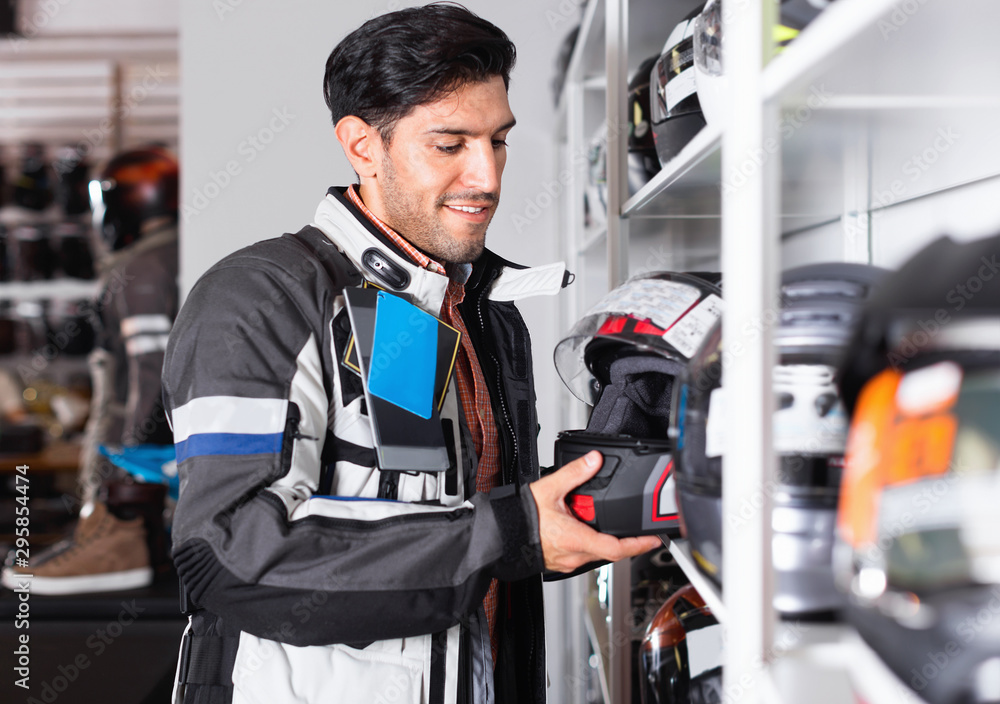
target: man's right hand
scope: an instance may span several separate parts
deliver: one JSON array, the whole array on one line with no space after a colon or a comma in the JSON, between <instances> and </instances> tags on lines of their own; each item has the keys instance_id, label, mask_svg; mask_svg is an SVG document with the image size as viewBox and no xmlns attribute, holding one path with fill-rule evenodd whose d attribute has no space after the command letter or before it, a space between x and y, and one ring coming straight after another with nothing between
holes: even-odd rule
<instances>
[{"instance_id":1,"label":"man's right hand","mask_svg":"<svg viewBox=\"0 0 1000 704\"><path fill-rule=\"evenodd\" d=\"M661 546L661 540L655 536L619 538L596 531L575 517L566 504L566 495L593 477L600 469L603 459L598 451L591 452L565 465L558 470L529 485L537 506L542 550L546 569L567 574L592 561L614 561L642 554Z\"/></svg>"}]
</instances>

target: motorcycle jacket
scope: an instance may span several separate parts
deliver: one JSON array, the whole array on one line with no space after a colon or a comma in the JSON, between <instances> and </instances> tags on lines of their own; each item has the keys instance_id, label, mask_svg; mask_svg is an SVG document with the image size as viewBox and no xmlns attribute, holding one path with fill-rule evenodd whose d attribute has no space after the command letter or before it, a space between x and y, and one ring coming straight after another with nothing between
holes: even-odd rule
<instances>
[{"instance_id":1,"label":"motorcycle jacket","mask_svg":"<svg viewBox=\"0 0 1000 704\"><path fill-rule=\"evenodd\" d=\"M100 445L129 447L140 445L170 445L173 441L162 404L161 373L168 335L178 311L178 249L176 224L167 222L152 228L133 244L110 254L102 264L102 289L92 304L90 319L97 332L96 346L87 358L94 392L81 455L80 490L84 503L94 498L102 481L113 469L106 466L97 449Z\"/></svg>"},{"instance_id":2,"label":"motorcycle jacket","mask_svg":"<svg viewBox=\"0 0 1000 704\"><path fill-rule=\"evenodd\" d=\"M527 483L538 477L535 406L529 336L513 301L529 295L558 292L566 275L562 265L520 269L487 250L472 266L460 310L486 378L500 437L503 485L488 493L475 493L476 456L453 379L441 407L443 423L457 429L450 437L454 472L379 471L360 377L342 364L352 332L342 290L368 280L389 291L410 294L414 305L439 316L449 278L415 266L335 188L319 204L314 223L302 231L251 245L217 262L194 286L172 329L163 370L164 396L176 446L182 489L173 520L173 557L184 587L190 621L182 647L173 700L187 702L425 702L430 703L543 702L545 689L541 596L542 557L536 508ZM482 601L492 577L501 580L497 626L499 649L494 671Z\"/></svg>"}]
</instances>

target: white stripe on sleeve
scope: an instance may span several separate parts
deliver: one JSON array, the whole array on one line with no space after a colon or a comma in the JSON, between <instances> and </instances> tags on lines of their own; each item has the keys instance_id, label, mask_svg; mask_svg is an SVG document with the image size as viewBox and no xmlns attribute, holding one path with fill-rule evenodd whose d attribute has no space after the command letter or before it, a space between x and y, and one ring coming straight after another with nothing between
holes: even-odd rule
<instances>
[{"instance_id":1,"label":"white stripe on sleeve","mask_svg":"<svg viewBox=\"0 0 1000 704\"><path fill-rule=\"evenodd\" d=\"M225 396L198 397L173 411L174 443L181 443L194 434L219 433L248 434L272 434L284 431L288 405L288 399L268 399Z\"/></svg>"}]
</instances>

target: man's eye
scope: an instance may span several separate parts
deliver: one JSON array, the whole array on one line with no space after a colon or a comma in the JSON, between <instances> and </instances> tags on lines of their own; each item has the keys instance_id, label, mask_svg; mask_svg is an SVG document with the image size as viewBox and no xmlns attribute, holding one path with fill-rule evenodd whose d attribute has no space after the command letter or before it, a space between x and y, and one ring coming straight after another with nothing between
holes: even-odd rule
<instances>
[{"instance_id":1,"label":"man's eye","mask_svg":"<svg viewBox=\"0 0 1000 704\"><path fill-rule=\"evenodd\" d=\"M494 149L498 149L502 147L507 147L508 145L506 141L504 140L493 140L492 144Z\"/></svg>"},{"instance_id":2,"label":"man's eye","mask_svg":"<svg viewBox=\"0 0 1000 704\"><path fill-rule=\"evenodd\" d=\"M449 154L453 154L457 152L461 146L459 143L455 145L434 145L435 149L442 153Z\"/></svg>"}]
</instances>

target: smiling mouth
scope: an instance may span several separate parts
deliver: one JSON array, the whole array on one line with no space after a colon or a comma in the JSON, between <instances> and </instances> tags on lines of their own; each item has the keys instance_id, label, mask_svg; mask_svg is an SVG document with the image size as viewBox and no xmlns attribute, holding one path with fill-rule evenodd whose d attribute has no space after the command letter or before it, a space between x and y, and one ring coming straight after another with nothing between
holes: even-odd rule
<instances>
[{"instance_id":1,"label":"smiling mouth","mask_svg":"<svg viewBox=\"0 0 1000 704\"><path fill-rule=\"evenodd\" d=\"M461 212L476 214L480 213L487 209L486 207L462 206L458 206L446 205L445 207Z\"/></svg>"}]
</instances>

